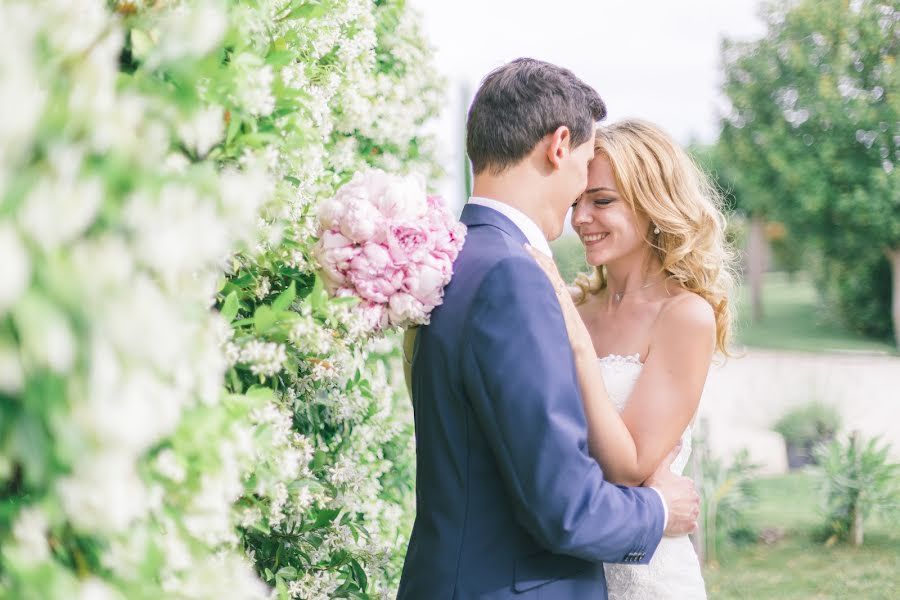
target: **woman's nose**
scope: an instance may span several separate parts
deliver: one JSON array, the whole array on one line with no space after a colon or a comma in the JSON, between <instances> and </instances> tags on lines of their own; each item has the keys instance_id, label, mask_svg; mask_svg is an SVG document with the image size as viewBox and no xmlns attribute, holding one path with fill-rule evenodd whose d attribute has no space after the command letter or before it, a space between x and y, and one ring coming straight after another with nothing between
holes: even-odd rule
<instances>
[{"instance_id":1,"label":"woman's nose","mask_svg":"<svg viewBox=\"0 0 900 600\"><path fill-rule=\"evenodd\" d=\"M579 225L587 223L591 221L590 211L580 203L577 203L573 209L572 220L574 225Z\"/></svg>"}]
</instances>

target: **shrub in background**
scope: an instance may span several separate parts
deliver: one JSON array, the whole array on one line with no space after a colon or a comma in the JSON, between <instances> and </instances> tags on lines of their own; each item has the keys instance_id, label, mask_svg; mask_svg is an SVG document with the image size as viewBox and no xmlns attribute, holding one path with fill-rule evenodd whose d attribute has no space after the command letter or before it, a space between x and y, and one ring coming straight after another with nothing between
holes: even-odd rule
<instances>
[{"instance_id":1,"label":"shrub in background","mask_svg":"<svg viewBox=\"0 0 900 600\"><path fill-rule=\"evenodd\" d=\"M791 469L799 468L815 462L815 449L818 445L829 441L834 437L840 426L840 417L834 408L819 402L812 402L789 411L774 424L773 429L782 435L785 440L788 457L788 464Z\"/></svg>"},{"instance_id":2,"label":"shrub in background","mask_svg":"<svg viewBox=\"0 0 900 600\"><path fill-rule=\"evenodd\" d=\"M827 521L826 525L829 536L827 543L848 540L855 546L863 545L864 537L864 522L869 517L878 515L895 519L900 513L900 464L889 462L890 444L881 444L878 438L866 440L858 432L854 432L845 439L835 439L816 448L816 456L821 468L823 501Z\"/></svg>"}]
</instances>

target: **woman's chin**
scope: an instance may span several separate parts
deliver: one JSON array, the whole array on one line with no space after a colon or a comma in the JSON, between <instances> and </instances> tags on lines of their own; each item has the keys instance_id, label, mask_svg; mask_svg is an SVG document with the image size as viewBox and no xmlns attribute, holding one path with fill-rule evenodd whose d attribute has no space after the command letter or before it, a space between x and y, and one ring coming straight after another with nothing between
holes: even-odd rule
<instances>
[{"instance_id":1,"label":"woman's chin","mask_svg":"<svg viewBox=\"0 0 900 600\"><path fill-rule=\"evenodd\" d=\"M606 253L596 252L585 253L585 259L588 265L592 267L598 267L608 262L608 256L606 256Z\"/></svg>"}]
</instances>

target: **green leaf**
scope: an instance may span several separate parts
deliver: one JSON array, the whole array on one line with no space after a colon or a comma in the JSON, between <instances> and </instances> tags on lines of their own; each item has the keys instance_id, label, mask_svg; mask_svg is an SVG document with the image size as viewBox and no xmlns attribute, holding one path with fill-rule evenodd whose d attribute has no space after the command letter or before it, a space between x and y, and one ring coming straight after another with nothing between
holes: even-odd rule
<instances>
[{"instance_id":1,"label":"green leaf","mask_svg":"<svg viewBox=\"0 0 900 600\"><path fill-rule=\"evenodd\" d=\"M317 311L324 308L328 300L328 295L325 289L323 281L320 275L316 274L314 286L309 298L313 309Z\"/></svg>"},{"instance_id":2,"label":"green leaf","mask_svg":"<svg viewBox=\"0 0 900 600\"><path fill-rule=\"evenodd\" d=\"M301 0L295 0L289 13L283 18L288 19L310 19L317 18L325 14L328 9L327 5L319 1Z\"/></svg>"},{"instance_id":3,"label":"green leaf","mask_svg":"<svg viewBox=\"0 0 900 600\"><path fill-rule=\"evenodd\" d=\"M254 325L256 333L262 335L269 331L277 322L277 316L269 305L262 305L256 308L254 315Z\"/></svg>"},{"instance_id":4,"label":"green leaf","mask_svg":"<svg viewBox=\"0 0 900 600\"><path fill-rule=\"evenodd\" d=\"M261 147L271 144L278 144L280 141L279 137L275 134L257 132L259 133L252 133L246 134L241 138L242 142L250 146Z\"/></svg>"},{"instance_id":5,"label":"green leaf","mask_svg":"<svg viewBox=\"0 0 900 600\"><path fill-rule=\"evenodd\" d=\"M228 373L230 385L231 385L232 391L239 394L243 392L243 387L239 377L235 368L231 368Z\"/></svg>"},{"instance_id":6,"label":"green leaf","mask_svg":"<svg viewBox=\"0 0 900 600\"><path fill-rule=\"evenodd\" d=\"M277 571L276 575L288 580L293 580L297 578L298 572L296 568L287 566L281 568Z\"/></svg>"},{"instance_id":7,"label":"green leaf","mask_svg":"<svg viewBox=\"0 0 900 600\"><path fill-rule=\"evenodd\" d=\"M233 321L237 314L239 307L239 300L236 292L232 291L226 298L220 312L221 316L229 323Z\"/></svg>"},{"instance_id":8,"label":"green leaf","mask_svg":"<svg viewBox=\"0 0 900 600\"><path fill-rule=\"evenodd\" d=\"M316 527L320 528L335 522L343 512L339 509L327 509L319 511L315 523Z\"/></svg>"},{"instance_id":9,"label":"green leaf","mask_svg":"<svg viewBox=\"0 0 900 600\"><path fill-rule=\"evenodd\" d=\"M289 287L280 294L272 304L273 311L278 312L286 310L290 307L296 297L296 285L294 281L292 281Z\"/></svg>"},{"instance_id":10,"label":"green leaf","mask_svg":"<svg viewBox=\"0 0 900 600\"><path fill-rule=\"evenodd\" d=\"M242 120L236 115L232 111L229 123L226 136L226 145L230 145L234 140L239 133L241 129L242 125Z\"/></svg>"},{"instance_id":11,"label":"green leaf","mask_svg":"<svg viewBox=\"0 0 900 600\"><path fill-rule=\"evenodd\" d=\"M266 63L274 67L283 67L296 61L296 51L292 49L290 50L281 50L270 52L266 57Z\"/></svg>"},{"instance_id":12,"label":"green leaf","mask_svg":"<svg viewBox=\"0 0 900 600\"><path fill-rule=\"evenodd\" d=\"M247 391L245 395L251 398L257 399L270 400L274 400L273 390L267 386L259 385L252 385Z\"/></svg>"},{"instance_id":13,"label":"green leaf","mask_svg":"<svg viewBox=\"0 0 900 600\"><path fill-rule=\"evenodd\" d=\"M341 297L332 299L332 302L337 305L345 305L354 306L360 302L360 298L353 296L346 297Z\"/></svg>"},{"instance_id":14,"label":"green leaf","mask_svg":"<svg viewBox=\"0 0 900 600\"><path fill-rule=\"evenodd\" d=\"M233 279L232 278L231 283L241 288L246 287L254 282L254 278L252 273L246 273L246 272Z\"/></svg>"},{"instance_id":15,"label":"green leaf","mask_svg":"<svg viewBox=\"0 0 900 600\"><path fill-rule=\"evenodd\" d=\"M354 578L357 582L361 590L365 590L367 587L367 577L365 571L362 567L357 560L353 559L350 563Z\"/></svg>"}]
</instances>

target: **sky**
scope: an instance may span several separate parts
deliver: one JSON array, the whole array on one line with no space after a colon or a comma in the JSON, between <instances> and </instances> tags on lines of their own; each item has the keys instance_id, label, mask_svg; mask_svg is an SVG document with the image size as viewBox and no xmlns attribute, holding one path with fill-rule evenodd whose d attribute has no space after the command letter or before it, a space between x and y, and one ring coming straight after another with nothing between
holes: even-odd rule
<instances>
[{"instance_id":1,"label":"sky","mask_svg":"<svg viewBox=\"0 0 900 600\"><path fill-rule=\"evenodd\" d=\"M433 182L438 191L457 208L465 201L462 180L464 115L471 98L482 77L492 69L516 57L528 56L565 66L600 92L609 109L608 122L636 116L659 124L682 143L714 141L718 132L717 121L725 104L719 91L721 80L720 48L722 39L753 40L765 32L758 16L761 0L477 0L410 0L410 4L421 13L424 32L435 51L435 68L447 78L446 105L439 119L432 126L438 137L441 159L449 176L442 182Z\"/></svg>"}]
</instances>

